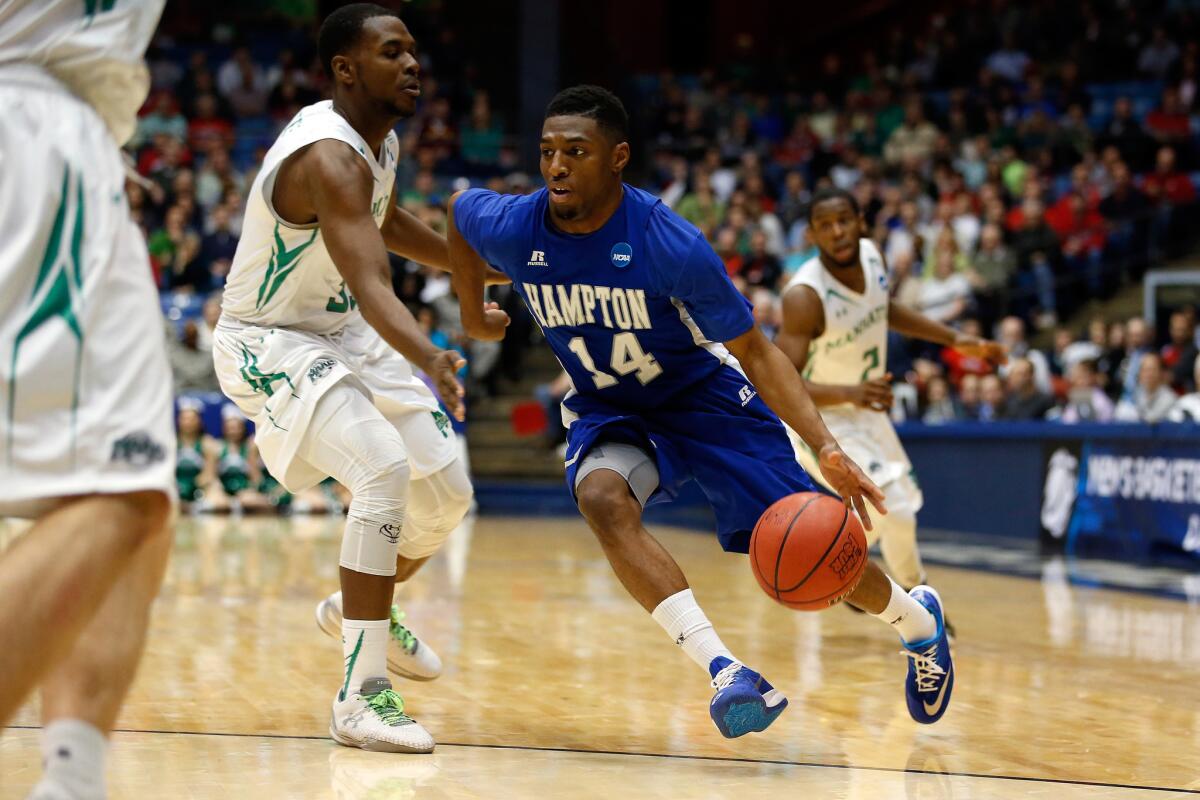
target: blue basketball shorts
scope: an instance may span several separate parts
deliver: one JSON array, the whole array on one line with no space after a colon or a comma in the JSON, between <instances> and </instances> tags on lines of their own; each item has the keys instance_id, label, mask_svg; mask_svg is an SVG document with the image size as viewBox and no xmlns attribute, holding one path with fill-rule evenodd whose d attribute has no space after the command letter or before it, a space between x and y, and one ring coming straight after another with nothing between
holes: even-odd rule
<instances>
[{"instance_id":1,"label":"blue basketball shorts","mask_svg":"<svg viewBox=\"0 0 1200 800\"><path fill-rule=\"evenodd\" d=\"M686 481L696 481L715 513L719 542L726 551L748 553L750 533L766 508L783 497L796 492L822 491L799 465L783 425L757 394L743 374L726 365L707 380L685 390L657 409L632 411L608 405L600 395L574 395L563 404L570 422L565 466L568 487L574 493L577 470L587 453L598 444L621 443L638 446L654 457L659 473L659 484L646 505L672 501Z\"/></svg>"}]
</instances>

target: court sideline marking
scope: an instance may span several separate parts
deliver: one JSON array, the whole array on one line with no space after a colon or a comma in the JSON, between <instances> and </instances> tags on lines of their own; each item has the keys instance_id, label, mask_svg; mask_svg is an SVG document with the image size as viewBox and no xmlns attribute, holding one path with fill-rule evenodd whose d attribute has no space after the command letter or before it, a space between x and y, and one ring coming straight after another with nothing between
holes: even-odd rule
<instances>
[{"instance_id":1,"label":"court sideline marking","mask_svg":"<svg viewBox=\"0 0 1200 800\"><path fill-rule=\"evenodd\" d=\"M601 750L587 750L544 746L439 742L437 746L446 747L563 753L586 755L604 755L786 766L822 769L859 770L901 774L911 774L1029 782L1109 788L1123 788L1153 792L1169 792L1200 795L1200 789L1195 789L1053 778L900 768L896 768L752 758ZM160 735L199 736L306 741L330 741L329 736L159 730L115 728L113 733ZM12 725L5 728L11 730L40 730L42 726Z\"/></svg>"}]
</instances>

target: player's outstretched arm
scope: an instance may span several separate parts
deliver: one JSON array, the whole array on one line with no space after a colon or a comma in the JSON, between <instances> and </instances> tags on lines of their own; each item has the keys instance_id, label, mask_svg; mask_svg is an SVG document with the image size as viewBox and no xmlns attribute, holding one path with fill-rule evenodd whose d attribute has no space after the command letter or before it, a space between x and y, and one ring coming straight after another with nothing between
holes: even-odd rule
<instances>
[{"instance_id":1,"label":"player's outstretched arm","mask_svg":"<svg viewBox=\"0 0 1200 800\"><path fill-rule=\"evenodd\" d=\"M399 205L393 203L381 229L386 248L394 254L449 273L451 269L446 239ZM508 277L488 266L485 279L487 285L509 283ZM393 191L393 198L399 193Z\"/></svg>"},{"instance_id":2,"label":"player's outstretched arm","mask_svg":"<svg viewBox=\"0 0 1200 800\"><path fill-rule=\"evenodd\" d=\"M1007 351L1001 344L959 332L895 301L890 301L889 306L889 327L905 336L918 339L953 348L965 354L983 359L994 365L1002 364L1007 361Z\"/></svg>"},{"instance_id":3,"label":"player's outstretched arm","mask_svg":"<svg viewBox=\"0 0 1200 800\"><path fill-rule=\"evenodd\" d=\"M385 244L370 209L374 179L366 163L345 143L331 139L316 142L305 151L297 164L300 180L314 207L328 252L367 321L388 344L426 372L434 380L444 404L460 420L463 414L462 399L463 391L455 375L465 362L456 352L437 348L421 331L415 319L394 293Z\"/></svg>"},{"instance_id":4,"label":"player's outstretched arm","mask_svg":"<svg viewBox=\"0 0 1200 800\"><path fill-rule=\"evenodd\" d=\"M883 492L847 457L825 425L793 364L785 354L768 340L756 325L737 338L726 342L727 347L736 356L765 403L786 423L793 428L818 455L822 473L847 504L857 510L867 530L872 528L867 502L881 513L886 513Z\"/></svg>"},{"instance_id":5,"label":"player's outstretched arm","mask_svg":"<svg viewBox=\"0 0 1200 800\"><path fill-rule=\"evenodd\" d=\"M775 343L793 364L798 374L803 375L809 359L811 343L822 334L824 329L824 312L822 303L816 293L807 285L799 285L784 293L782 300L782 324ZM813 401L818 407L850 403L875 410L888 410L892 404L891 375L887 375L855 385L825 384L801 378Z\"/></svg>"},{"instance_id":6,"label":"player's outstretched arm","mask_svg":"<svg viewBox=\"0 0 1200 800\"><path fill-rule=\"evenodd\" d=\"M510 319L495 303L484 304L484 288L489 272L494 272L462 235L455 220L455 206L461 192L453 194L448 204L447 240L451 270L451 283L459 299L462 325L468 336L485 341L497 341L503 339Z\"/></svg>"}]
</instances>

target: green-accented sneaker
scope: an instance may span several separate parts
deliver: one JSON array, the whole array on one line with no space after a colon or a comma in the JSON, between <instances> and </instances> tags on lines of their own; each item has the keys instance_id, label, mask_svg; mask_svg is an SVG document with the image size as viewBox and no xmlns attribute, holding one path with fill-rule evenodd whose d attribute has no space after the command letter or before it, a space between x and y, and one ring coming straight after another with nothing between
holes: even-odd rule
<instances>
[{"instance_id":1,"label":"green-accented sneaker","mask_svg":"<svg viewBox=\"0 0 1200 800\"><path fill-rule=\"evenodd\" d=\"M434 739L422 726L404 712L404 700L394 691L386 678L367 678L358 691L344 698L338 695L333 702L329 729L331 737L339 744L371 751L401 753L431 753L435 745Z\"/></svg>"}]
</instances>

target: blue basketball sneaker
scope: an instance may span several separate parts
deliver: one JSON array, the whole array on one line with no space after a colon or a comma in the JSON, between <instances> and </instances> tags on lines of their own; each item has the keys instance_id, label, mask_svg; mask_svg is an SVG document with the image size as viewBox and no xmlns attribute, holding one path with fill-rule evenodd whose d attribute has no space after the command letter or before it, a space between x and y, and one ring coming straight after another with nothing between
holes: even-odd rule
<instances>
[{"instance_id":1,"label":"blue basketball sneaker","mask_svg":"<svg viewBox=\"0 0 1200 800\"><path fill-rule=\"evenodd\" d=\"M937 628L935 635L924 641L904 644L905 650L901 652L910 659L906 684L906 699L909 713L916 722L930 725L942 717L950 703L954 680L953 662L940 598L937 592L929 586L921 585L912 589L909 594L929 610L936 620Z\"/></svg>"},{"instance_id":2,"label":"blue basketball sneaker","mask_svg":"<svg viewBox=\"0 0 1200 800\"><path fill-rule=\"evenodd\" d=\"M769 727L787 706L787 699L758 673L739 663L719 655L711 661L709 668L713 686L717 691L710 704L710 715L723 736L727 738L737 738L747 733L762 731Z\"/></svg>"}]
</instances>

